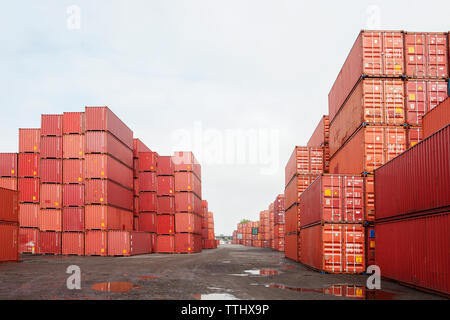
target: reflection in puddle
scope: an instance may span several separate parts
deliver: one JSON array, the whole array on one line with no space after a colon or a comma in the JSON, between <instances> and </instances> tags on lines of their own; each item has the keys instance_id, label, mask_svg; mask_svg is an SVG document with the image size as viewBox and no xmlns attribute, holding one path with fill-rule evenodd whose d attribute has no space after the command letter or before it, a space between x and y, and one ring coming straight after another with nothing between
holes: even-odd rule
<instances>
[{"instance_id":1,"label":"reflection in puddle","mask_svg":"<svg viewBox=\"0 0 450 320\"><path fill-rule=\"evenodd\" d=\"M279 274L279 271L272 269L262 269L258 270L245 270L244 272L248 273L252 275L264 276L277 275Z\"/></svg>"},{"instance_id":2,"label":"reflection in puddle","mask_svg":"<svg viewBox=\"0 0 450 320\"><path fill-rule=\"evenodd\" d=\"M351 285L333 285L329 287L320 289L300 288L291 287L280 284L270 284L265 287L271 288L275 288L305 293L318 293L356 299L369 300L391 300L395 298L395 294L386 291L378 290L370 290L363 286Z\"/></svg>"},{"instance_id":3,"label":"reflection in puddle","mask_svg":"<svg viewBox=\"0 0 450 320\"><path fill-rule=\"evenodd\" d=\"M140 279L145 280L159 279L159 278L155 276L151 276L147 275L149 276L140 276Z\"/></svg>"},{"instance_id":4,"label":"reflection in puddle","mask_svg":"<svg viewBox=\"0 0 450 320\"><path fill-rule=\"evenodd\" d=\"M103 282L105 283L101 283L95 284L91 287L93 290L107 292L113 292L124 293L129 291L133 289L137 289L139 287L135 287L131 282Z\"/></svg>"},{"instance_id":5,"label":"reflection in puddle","mask_svg":"<svg viewBox=\"0 0 450 320\"><path fill-rule=\"evenodd\" d=\"M197 300L239 300L239 299L232 295L227 293L213 293L211 294L193 295Z\"/></svg>"}]
</instances>

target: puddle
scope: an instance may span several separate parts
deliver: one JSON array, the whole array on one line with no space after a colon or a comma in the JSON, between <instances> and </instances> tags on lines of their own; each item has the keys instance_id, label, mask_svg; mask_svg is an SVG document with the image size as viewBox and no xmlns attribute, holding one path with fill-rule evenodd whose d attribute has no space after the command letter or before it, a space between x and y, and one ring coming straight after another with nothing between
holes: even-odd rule
<instances>
[{"instance_id":1,"label":"puddle","mask_svg":"<svg viewBox=\"0 0 450 320\"><path fill-rule=\"evenodd\" d=\"M139 289L139 287L135 286L130 282L103 282L105 283L101 283L95 284L91 287L93 290L106 292L110 292L125 293L133 289Z\"/></svg>"},{"instance_id":2,"label":"puddle","mask_svg":"<svg viewBox=\"0 0 450 320\"><path fill-rule=\"evenodd\" d=\"M239 299L232 295L227 293L213 293L211 294L206 294L196 295L192 295L198 300L239 300Z\"/></svg>"},{"instance_id":3,"label":"puddle","mask_svg":"<svg viewBox=\"0 0 450 320\"><path fill-rule=\"evenodd\" d=\"M291 287L280 284L269 284L264 287L271 288L275 288L305 293L319 293L329 295L333 295L339 297L344 297L363 300L393 300L396 294L381 290L370 290L363 286L351 285L335 285L325 288L318 289L304 288L299 288Z\"/></svg>"},{"instance_id":4,"label":"puddle","mask_svg":"<svg viewBox=\"0 0 450 320\"><path fill-rule=\"evenodd\" d=\"M148 280L159 279L159 278L155 276L151 276L149 275L147 276L140 276L140 279L143 280Z\"/></svg>"},{"instance_id":5,"label":"puddle","mask_svg":"<svg viewBox=\"0 0 450 320\"><path fill-rule=\"evenodd\" d=\"M231 276L235 276L244 277L249 276L249 274L230 274Z\"/></svg>"},{"instance_id":6,"label":"puddle","mask_svg":"<svg viewBox=\"0 0 450 320\"><path fill-rule=\"evenodd\" d=\"M251 275L264 276L278 275L279 273L279 271L272 269L257 269L253 270L247 270L243 271L250 274Z\"/></svg>"}]
</instances>

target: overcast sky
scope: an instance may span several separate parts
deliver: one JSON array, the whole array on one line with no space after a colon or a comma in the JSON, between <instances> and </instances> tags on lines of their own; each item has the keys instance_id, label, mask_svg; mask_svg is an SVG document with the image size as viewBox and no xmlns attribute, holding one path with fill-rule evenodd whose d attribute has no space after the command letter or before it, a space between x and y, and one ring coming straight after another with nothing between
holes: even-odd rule
<instances>
[{"instance_id":1,"label":"overcast sky","mask_svg":"<svg viewBox=\"0 0 450 320\"><path fill-rule=\"evenodd\" d=\"M321 116L327 113L327 95L361 28L376 28L415 31L449 31L449 1L346 1L230 0L224 1L202 0L167 1L145 0L116 1L108 0L69 1L54 0L3 2L0 14L0 77L2 120L0 148L1 152L18 152L18 127L40 127L40 113L61 113L65 111L83 111L86 105L107 105L153 150L162 155L171 154L174 149L193 150L202 163L203 194L215 216L216 234L230 234L242 218L257 220L260 214L284 189L284 167L295 145L305 145Z\"/></svg>"}]
</instances>

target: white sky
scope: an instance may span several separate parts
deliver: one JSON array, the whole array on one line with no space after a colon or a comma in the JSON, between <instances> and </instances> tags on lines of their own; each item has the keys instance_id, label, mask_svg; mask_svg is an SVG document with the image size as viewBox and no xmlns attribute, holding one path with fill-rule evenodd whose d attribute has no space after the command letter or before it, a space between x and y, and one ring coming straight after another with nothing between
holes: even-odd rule
<instances>
[{"instance_id":1,"label":"white sky","mask_svg":"<svg viewBox=\"0 0 450 320\"><path fill-rule=\"evenodd\" d=\"M379 7L379 28L414 31L449 31L450 1L345 1L231 0L223 1L203 0L167 1L145 0L117 1L107 0L71 1L55 0L4 2L0 15L0 77L2 120L0 148L1 152L18 152L18 127L40 127L40 113L61 113L65 111L82 111L85 105L107 105L153 150L165 155L176 149L193 150L203 163L203 198L208 200L215 217L216 234L230 234L242 217L257 221L259 215L284 189L284 167L295 145L305 145L321 116L327 113L327 94L360 30L378 21L366 13L370 4ZM256 163L232 161L236 144L225 145L228 133L236 133L238 129L252 129L261 134L250 146L257 152ZM67 7L75 4L81 9L80 29L68 29ZM182 134L195 133L196 128L202 128L201 142L191 145L187 139L176 140ZM259 153L264 154L268 145L269 159L267 164ZM276 170L265 171L272 163ZM266 133L272 134L272 140L267 140ZM222 156L229 159L221 164Z\"/></svg>"}]
</instances>

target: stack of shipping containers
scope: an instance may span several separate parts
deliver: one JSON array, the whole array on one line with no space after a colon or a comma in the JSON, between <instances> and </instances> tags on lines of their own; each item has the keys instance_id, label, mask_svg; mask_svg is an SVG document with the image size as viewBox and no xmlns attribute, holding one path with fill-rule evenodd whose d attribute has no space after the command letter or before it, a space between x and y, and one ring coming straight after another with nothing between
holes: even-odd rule
<instances>
[{"instance_id":1,"label":"stack of shipping containers","mask_svg":"<svg viewBox=\"0 0 450 320\"><path fill-rule=\"evenodd\" d=\"M274 240L275 236L275 232L274 228L275 224L274 209L274 203L271 203L269 206L269 229L270 239L269 248L275 249L275 242Z\"/></svg>"},{"instance_id":2,"label":"stack of shipping containers","mask_svg":"<svg viewBox=\"0 0 450 320\"><path fill-rule=\"evenodd\" d=\"M10 189L0 187L0 258L0 262L13 261L19 261L19 196L18 192ZM4 168L0 168L1 171Z\"/></svg>"},{"instance_id":3,"label":"stack of shipping containers","mask_svg":"<svg viewBox=\"0 0 450 320\"><path fill-rule=\"evenodd\" d=\"M275 250L282 252L284 252L285 230L285 211L284 194L277 196L274 202L274 242Z\"/></svg>"},{"instance_id":4,"label":"stack of shipping containers","mask_svg":"<svg viewBox=\"0 0 450 320\"><path fill-rule=\"evenodd\" d=\"M269 211L267 210L263 210L265 211L260 212L260 229L259 227L260 238L262 242L261 246L264 248L269 248L270 246L270 236Z\"/></svg>"},{"instance_id":5,"label":"stack of shipping containers","mask_svg":"<svg viewBox=\"0 0 450 320\"><path fill-rule=\"evenodd\" d=\"M206 223L207 221L207 235L208 235L207 239L203 240L203 248L206 249L212 249L217 248L218 243L217 242L215 238L214 225L214 216L213 212L208 211L207 216Z\"/></svg>"},{"instance_id":6,"label":"stack of shipping containers","mask_svg":"<svg viewBox=\"0 0 450 320\"><path fill-rule=\"evenodd\" d=\"M4 188L12 190L17 190L17 186L18 182L17 180L18 174L18 153L0 153L0 188Z\"/></svg>"}]
</instances>

